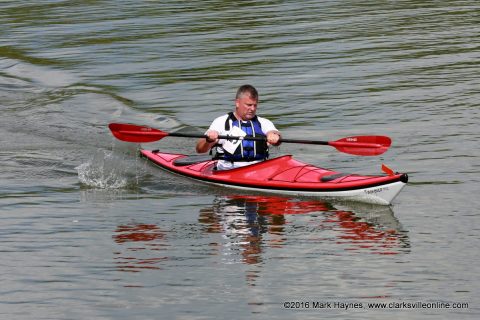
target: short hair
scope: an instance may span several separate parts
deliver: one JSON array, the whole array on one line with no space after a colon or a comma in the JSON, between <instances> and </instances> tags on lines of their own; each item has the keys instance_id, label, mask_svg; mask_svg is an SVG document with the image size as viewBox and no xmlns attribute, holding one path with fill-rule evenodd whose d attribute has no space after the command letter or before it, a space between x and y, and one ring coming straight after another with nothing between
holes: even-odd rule
<instances>
[{"instance_id":1,"label":"short hair","mask_svg":"<svg viewBox=\"0 0 480 320\"><path fill-rule=\"evenodd\" d=\"M258 91L252 85L246 84L241 86L240 86L236 94L236 99L238 99L242 96L246 94L250 94L248 95L253 99L258 100Z\"/></svg>"}]
</instances>

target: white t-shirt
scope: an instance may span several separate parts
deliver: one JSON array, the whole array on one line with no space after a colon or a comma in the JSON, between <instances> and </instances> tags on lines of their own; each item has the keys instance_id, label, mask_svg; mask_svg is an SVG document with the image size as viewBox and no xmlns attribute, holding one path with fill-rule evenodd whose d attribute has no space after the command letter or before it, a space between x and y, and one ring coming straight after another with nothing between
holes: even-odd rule
<instances>
[{"instance_id":1,"label":"white t-shirt","mask_svg":"<svg viewBox=\"0 0 480 320\"><path fill-rule=\"evenodd\" d=\"M227 135L231 132L225 130L225 125L229 115L227 114L216 118L211 124L207 132L211 130L215 130L221 135ZM227 170L253 164L260 161L242 162L232 162L219 159L217 163L217 170ZM266 134L270 131L274 130L278 131L272 122L268 119L257 116L257 118L260 123L263 133ZM224 139L220 139L217 143L221 145L227 141ZM224 149L220 146L217 151L221 153ZM232 128L232 121L230 120L230 128Z\"/></svg>"}]
</instances>

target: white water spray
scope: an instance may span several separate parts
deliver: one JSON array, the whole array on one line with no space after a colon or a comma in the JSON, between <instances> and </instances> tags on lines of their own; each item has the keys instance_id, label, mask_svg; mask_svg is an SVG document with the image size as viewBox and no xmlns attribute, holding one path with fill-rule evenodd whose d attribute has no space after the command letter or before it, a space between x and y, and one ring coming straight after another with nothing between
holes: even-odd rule
<instances>
[{"instance_id":1,"label":"white water spray","mask_svg":"<svg viewBox=\"0 0 480 320\"><path fill-rule=\"evenodd\" d=\"M128 183L128 178L127 174L128 168L121 159L115 157L111 151L102 150L96 153L93 158L87 162L80 165L75 168L78 172L78 176L81 183L86 186L99 189L119 189L127 187Z\"/></svg>"}]
</instances>

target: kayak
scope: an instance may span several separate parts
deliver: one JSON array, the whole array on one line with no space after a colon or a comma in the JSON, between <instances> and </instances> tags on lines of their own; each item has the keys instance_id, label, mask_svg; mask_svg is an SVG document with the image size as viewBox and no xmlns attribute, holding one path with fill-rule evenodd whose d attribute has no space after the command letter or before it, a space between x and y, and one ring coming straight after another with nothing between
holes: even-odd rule
<instances>
[{"instance_id":1,"label":"kayak","mask_svg":"<svg viewBox=\"0 0 480 320\"><path fill-rule=\"evenodd\" d=\"M408 175L404 173L396 173L390 172L385 175L372 176L342 173L322 168L296 160L290 155L281 156L236 169L220 171L216 170L216 161L202 156L190 156L182 154L166 153L155 150L141 150L140 155L166 171L177 174L199 181L222 186L259 192L264 192L323 198L333 198L385 205L390 205L408 181Z\"/></svg>"}]
</instances>

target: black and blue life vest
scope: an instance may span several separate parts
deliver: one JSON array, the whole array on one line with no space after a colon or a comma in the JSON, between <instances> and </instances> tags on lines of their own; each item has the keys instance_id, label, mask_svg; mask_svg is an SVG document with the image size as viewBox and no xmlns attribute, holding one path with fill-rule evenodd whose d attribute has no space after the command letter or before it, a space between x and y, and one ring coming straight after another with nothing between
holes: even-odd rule
<instances>
[{"instance_id":1,"label":"black and blue life vest","mask_svg":"<svg viewBox=\"0 0 480 320\"><path fill-rule=\"evenodd\" d=\"M243 140L242 141L233 154L231 154L226 151L222 154L217 155L219 159L223 159L227 161L237 162L263 160L268 159L268 145L267 145L266 139L261 141ZM236 118L233 112L229 112L225 125L225 131L230 131L231 126L236 126L246 133L246 136L253 137L266 137L266 136L262 129L257 116L255 116L251 121L241 121Z\"/></svg>"}]
</instances>

